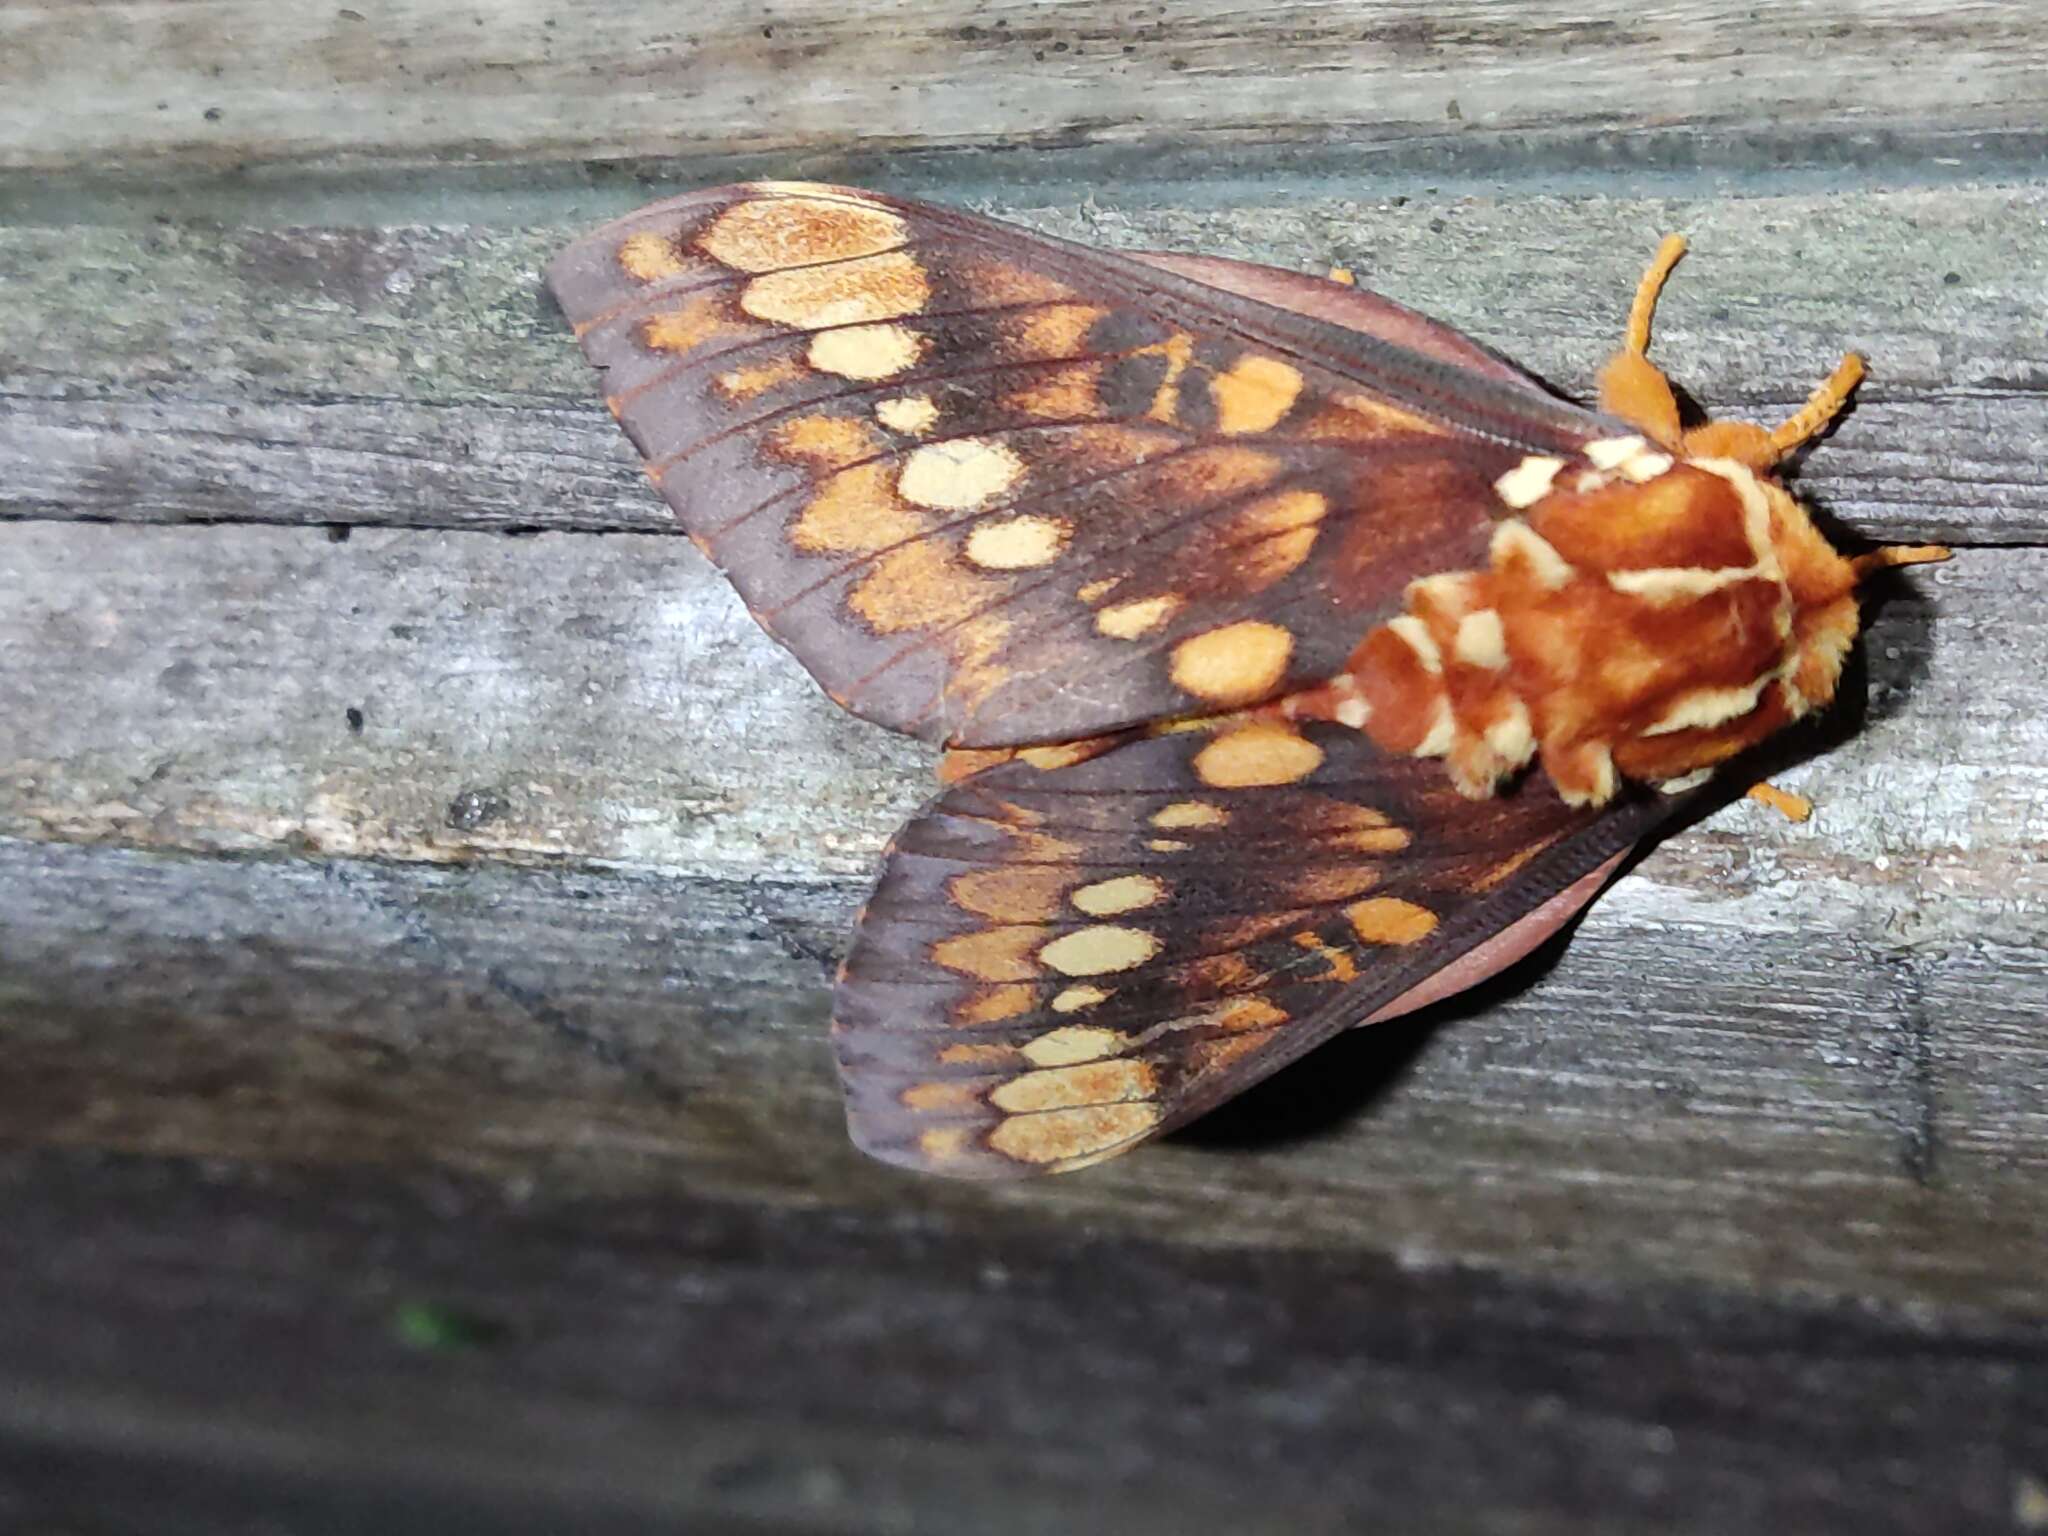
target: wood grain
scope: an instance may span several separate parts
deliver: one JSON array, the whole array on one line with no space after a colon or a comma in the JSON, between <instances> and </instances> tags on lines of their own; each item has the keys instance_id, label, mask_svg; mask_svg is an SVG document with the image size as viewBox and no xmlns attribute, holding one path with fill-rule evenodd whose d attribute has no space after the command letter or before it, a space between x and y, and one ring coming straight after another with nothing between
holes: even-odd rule
<instances>
[{"instance_id":1,"label":"wood grain","mask_svg":"<svg viewBox=\"0 0 2048 1536\"><path fill-rule=\"evenodd\" d=\"M1163 9L1095 3L955 0L862 9L819 0L782 0L770 11L741 0L699 0L683 15L657 1L503 0L487 7L390 0L358 7L279 7L256 0L139 0L116 6L81 0L14 0L0 16L0 167L58 170L126 162L229 164L304 159L583 158L739 150L832 153L851 142L941 148L999 141L1047 146L1141 138L1407 137L1657 127L1757 129L1763 102L1776 132L1819 121L1881 129L1904 120L1965 125L2034 122L2048 21L2026 0L1988 0L1938 13L1903 0L1844 0L1824 8L1685 0L1653 7L1597 0L1563 14L1478 0L1314 1L1251 8L1208 0Z\"/></svg>"},{"instance_id":2,"label":"wood grain","mask_svg":"<svg viewBox=\"0 0 2048 1536\"><path fill-rule=\"evenodd\" d=\"M0 261L23 285L0 309L0 516L614 530L668 527L539 287L538 270L574 229L552 223L536 228L0 229ZM1062 209L997 202L990 210L1057 234L1115 245L1233 254L1314 271L1343 264L1380 291L1457 325L1582 397L1613 344L1637 271L1662 231L1685 229L1695 246L1662 311L1658 352L1696 397L1716 412L1769 417L1789 412L1844 348L1863 349L1874 364L1855 413L1807 463L1806 490L1851 525L1875 537L2010 541L2048 539L2048 495L2037 472L2048 354L2028 273L2048 199L2039 189L1985 189L1711 199L1426 197L1387 202L1285 197L1193 212L1182 206Z\"/></svg>"},{"instance_id":3,"label":"wood grain","mask_svg":"<svg viewBox=\"0 0 2048 1536\"><path fill-rule=\"evenodd\" d=\"M1977 1533L2022 1530L2043 1456L2045 1334L2037 1318L1931 1325L1920 1312L1866 1304L1743 1300L1687 1287L1519 1284L1431 1260L1242 1247L1211 1252L1071 1227L964 1231L908 1202L890 1222L678 1194L555 1206L459 1179L355 1175L283 1165L266 1173L47 1154L0 1163L0 1345L13 1377L0 1402L0 1485L23 1526L208 1533L238 1528L297 1532L716 1528L771 1532L1025 1530L1347 1532L1366 1515L1397 1529L1573 1536L1766 1530ZM432 1352L404 1344L396 1319L426 1304L465 1320L472 1342Z\"/></svg>"}]
</instances>

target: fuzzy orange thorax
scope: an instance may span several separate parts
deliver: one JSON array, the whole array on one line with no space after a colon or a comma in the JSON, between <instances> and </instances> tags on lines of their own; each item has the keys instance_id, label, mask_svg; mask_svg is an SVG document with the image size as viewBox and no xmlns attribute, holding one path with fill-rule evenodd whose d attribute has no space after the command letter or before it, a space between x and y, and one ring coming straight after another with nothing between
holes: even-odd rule
<instances>
[{"instance_id":1,"label":"fuzzy orange thorax","mask_svg":"<svg viewBox=\"0 0 2048 1536\"><path fill-rule=\"evenodd\" d=\"M1562 796L1572 803L1601 804L1615 793L1621 776L1672 786L1707 770L1831 699L1858 626L1854 566L1835 552L1777 480L1729 458L1675 458L1634 436L1590 442L1578 458L1531 457L1500 480L1506 511L1492 539L1489 568L1440 574L1411 584L1405 614L1369 633L1335 688L1355 701L1349 714L1390 750L1442 756L1460 789L1480 798L1536 756Z\"/></svg>"}]
</instances>

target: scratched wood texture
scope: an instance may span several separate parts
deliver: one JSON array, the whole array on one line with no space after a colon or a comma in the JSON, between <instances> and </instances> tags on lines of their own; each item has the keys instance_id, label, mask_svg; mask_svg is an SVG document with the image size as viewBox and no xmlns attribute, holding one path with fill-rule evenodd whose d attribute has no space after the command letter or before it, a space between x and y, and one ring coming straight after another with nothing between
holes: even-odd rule
<instances>
[{"instance_id":1,"label":"scratched wood texture","mask_svg":"<svg viewBox=\"0 0 2048 1536\"><path fill-rule=\"evenodd\" d=\"M2035 136L2048 21L2033 5L1604 5L1475 4L694 6L291 7L18 0L0 9L0 1529L32 1531L856 1530L2000 1531L2048 1529L2048 678L2047 188ZM1089 239L1352 269L1583 393L1657 234L1695 240L1661 318L1659 355L1714 410L1784 412L1845 346L1869 352L1875 376L1801 483L1847 537L1954 540L1955 563L1886 580L1842 711L1786 748L1783 781L1822 803L1808 826L1728 804L1646 853L1572 936L1474 997L1341 1041L1170 1143L1076 1177L994 1191L900 1177L845 1146L823 1034L827 978L879 844L927 793L929 755L835 712L668 526L538 288L542 260L592 220L735 169L863 176Z\"/></svg>"}]
</instances>

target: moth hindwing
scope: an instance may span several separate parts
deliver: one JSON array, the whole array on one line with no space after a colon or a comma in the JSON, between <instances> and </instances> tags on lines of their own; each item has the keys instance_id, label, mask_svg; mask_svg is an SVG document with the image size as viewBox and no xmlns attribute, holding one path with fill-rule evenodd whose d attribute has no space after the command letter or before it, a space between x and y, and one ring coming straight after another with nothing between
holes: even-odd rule
<instances>
[{"instance_id":1,"label":"moth hindwing","mask_svg":"<svg viewBox=\"0 0 2048 1536\"><path fill-rule=\"evenodd\" d=\"M895 840L842 972L833 1023L855 1141L878 1158L963 1176L998 1176L1082 1167L1195 1117L1342 1029L1363 1021L1629 844L1666 812L1652 799L1599 810L1571 808L1551 794L1467 800L1435 763L1389 755L1343 726L1242 717L1132 738L1083 755L1060 749L1021 756L953 785Z\"/></svg>"}]
</instances>

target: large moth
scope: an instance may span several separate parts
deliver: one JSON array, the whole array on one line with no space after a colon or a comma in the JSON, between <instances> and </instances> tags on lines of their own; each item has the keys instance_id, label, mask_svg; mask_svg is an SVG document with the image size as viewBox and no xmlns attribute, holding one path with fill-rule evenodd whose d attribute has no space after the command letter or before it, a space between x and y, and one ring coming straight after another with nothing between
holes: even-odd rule
<instances>
[{"instance_id":1,"label":"large moth","mask_svg":"<svg viewBox=\"0 0 2048 1536\"><path fill-rule=\"evenodd\" d=\"M1341 1030L1420 1006L1518 959L1589 900L1614 864L1716 766L1830 700L1858 625L1857 578L1910 552L1843 559L1773 476L1779 461L1830 423L1861 375L1851 356L1783 426L1683 425L1669 383L1645 357L1654 298L1683 245L1667 239L1638 293L1594 412L1569 404L1451 328L1339 283L1229 261L1091 250L956 211L821 184L753 183L680 196L613 222L563 252L549 281L654 483L763 625L851 712L945 746L941 793L893 839L838 980L833 1026L853 1140L875 1157L945 1174L995 1176L1075 1169L1187 1122Z\"/></svg>"}]
</instances>

